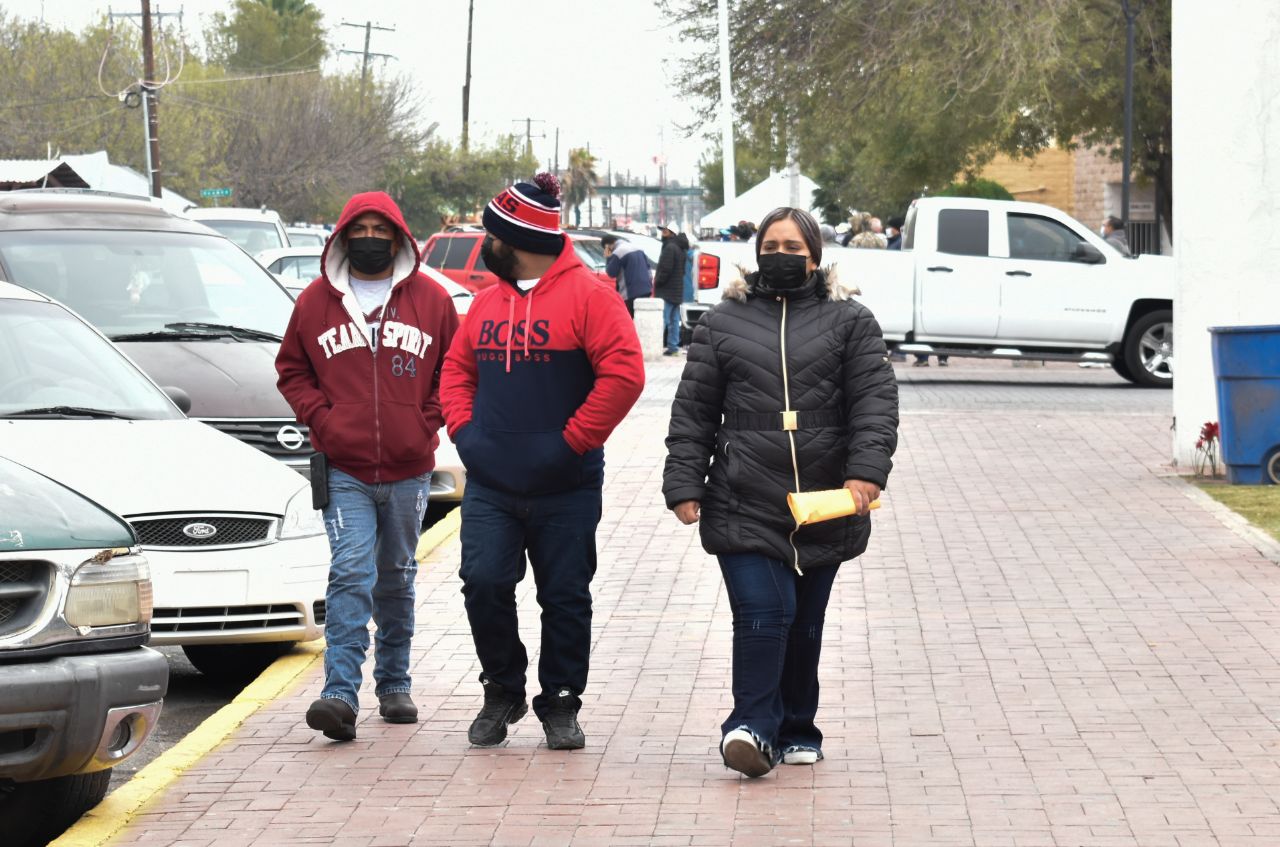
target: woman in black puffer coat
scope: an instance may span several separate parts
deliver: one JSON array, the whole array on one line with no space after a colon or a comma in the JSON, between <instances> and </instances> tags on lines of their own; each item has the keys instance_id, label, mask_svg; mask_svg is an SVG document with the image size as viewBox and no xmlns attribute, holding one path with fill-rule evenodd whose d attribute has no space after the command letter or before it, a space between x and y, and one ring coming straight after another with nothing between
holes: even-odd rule
<instances>
[{"instance_id":1,"label":"woman in black puffer coat","mask_svg":"<svg viewBox=\"0 0 1280 847\"><path fill-rule=\"evenodd\" d=\"M723 300L697 325L672 411L663 487L666 503L686 525L700 520L703 547L718 557L734 617L733 682L734 710L722 726L721 754L727 766L750 776L765 775L776 763L811 764L822 758L822 735L814 723L818 702L818 665L825 610L838 566L865 551L870 530L869 505L885 486L897 440L898 390L879 326L870 312L836 284L833 271L820 269L822 244L818 223L803 210L782 208L769 214L759 228L755 247L760 270L727 289ZM842 488L851 489L859 514L798 528L787 506L787 493Z\"/></svg>"}]
</instances>

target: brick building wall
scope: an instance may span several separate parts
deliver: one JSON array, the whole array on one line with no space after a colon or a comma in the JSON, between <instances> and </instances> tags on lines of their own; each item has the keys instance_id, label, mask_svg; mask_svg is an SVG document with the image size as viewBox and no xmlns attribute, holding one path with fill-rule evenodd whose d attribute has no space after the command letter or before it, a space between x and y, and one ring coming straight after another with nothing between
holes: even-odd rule
<instances>
[{"instance_id":1,"label":"brick building wall","mask_svg":"<svg viewBox=\"0 0 1280 847\"><path fill-rule=\"evenodd\" d=\"M996 181L1010 191L1018 201L1045 203L1073 215L1076 201L1077 170L1073 160L1075 154L1055 147L1044 150L1033 158L1013 158L1002 154L993 159L980 173L978 177Z\"/></svg>"},{"instance_id":2,"label":"brick building wall","mask_svg":"<svg viewBox=\"0 0 1280 847\"><path fill-rule=\"evenodd\" d=\"M1108 186L1113 184L1118 187L1122 179L1122 166L1120 162L1111 158L1105 148L1079 148L1074 153L1075 181L1073 216L1091 228L1097 228L1108 214L1115 214L1119 210L1110 208Z\"/></svg>"}]
</instances>

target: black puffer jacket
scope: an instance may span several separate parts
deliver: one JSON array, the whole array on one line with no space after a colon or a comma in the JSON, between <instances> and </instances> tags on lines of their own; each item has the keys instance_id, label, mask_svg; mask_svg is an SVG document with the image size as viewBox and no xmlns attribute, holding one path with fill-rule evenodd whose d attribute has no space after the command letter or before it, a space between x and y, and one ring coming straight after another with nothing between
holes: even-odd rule
<instances>
[{"instance_id":1,"label":"black puffer jacket","mask_svg":"<svg viewBox=\"0 0 1280 847\"><path fill-rule=\"evenodd\" d=\"M661 252L654 276L654 296L676 305L683 301L684 287L684 276L687 253L687 247L682 247L678 236L674 235L663 239Z\"/></svg>"},{"instance_id":2,"label":"black puffer jacket","mask_svg":"<svg viewBox=\"0 0 1280 847\"><path fill-rule=\"evenodd\" d=\"M758 552L801 568L837 564L862 554L867 544L871 524L865 516L837 519L797 529L786 502L788 492L839 488L850 478L885 486L897 440L899 393L879 326L869 310L836 285L833 273L819 270L812 274L803 287L784 296L761 286L755 273L728 288L723 302L712 309L697 326L672 411L663 489L669 508L687 500L701 501L701 540L708 553ZM798 410L798 429L789 433L781 426L789 395L791 410ZM785 340L786 370L781 367Z\"/></svg>"}]
</instances>

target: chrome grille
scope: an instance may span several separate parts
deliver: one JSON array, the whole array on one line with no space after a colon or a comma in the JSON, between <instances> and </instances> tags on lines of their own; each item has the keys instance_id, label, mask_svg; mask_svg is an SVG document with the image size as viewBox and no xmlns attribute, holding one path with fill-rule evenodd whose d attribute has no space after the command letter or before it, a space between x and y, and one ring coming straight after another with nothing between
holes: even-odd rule
<instances>
[{"instance_id":1,"label":"chrome grille","mask_svg":"<svg viewBox=\"0 0 1280 847\"><path fill-rule=\"evenodd\" d=\"M201 419L204 423L238 439L276 458L292 460L305 460L313 453L309 439L309 431L307 427L288 419ZM287 426L301 435L301 445L295 449L290 449L283 445L279 439L280 431Z\"/></svg>"},{"instance_id":2,"label":"chrome grille","mask_svg":"<svg viewBox=\"0 0 1280 847\"><path fill-rule=\"evenodd\" d=\"M50 566L43 562L0 560L0 635L15 632L28 625L36 618L44 603L49 587Z\"/></svg>"},{"instance_id":3,"label":"chrome grille","mask_svg":"<svg viewBox=\"0 0 1280 847\"><path fill-rule=\"evenodd\" d=\"M263 544L273 539L274 518L255 516L200 515L131 518L130 522L144 547L159 548L243 547ZM209 533L208 527L212 527L214 531Z\"/></svg>"},{"instance_id":4,"label":"chrome grille","mask_svg":"<svg viewBox=\"0 0 1280 847\"><path fill-rule=\"evenodd\" d=\"M154 634L209 632L217 632L252 629L294 628L305 625L304 613L299 607L289 604L272 605L163 608L154 609L151 627Z\"/></svg>"}]
</instances>

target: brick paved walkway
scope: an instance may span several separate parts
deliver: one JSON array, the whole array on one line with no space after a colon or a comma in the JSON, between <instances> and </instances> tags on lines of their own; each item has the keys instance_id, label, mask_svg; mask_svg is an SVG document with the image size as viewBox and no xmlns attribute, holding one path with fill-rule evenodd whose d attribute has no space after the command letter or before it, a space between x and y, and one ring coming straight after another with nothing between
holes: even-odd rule
<instances>
[{"instance_id":1,"label":"brick paved walkway","mask_svg":"<svg viewBox=\"0 0 1280 847\"><path fill-rule=\"evenodd\" d=\"M464 733L481 697L457 580L457 544L444 544L420 578L414 674L423 723L409 727L384 724L365 706L356 743L332 745L305 728L300 717L319 687L319 677L258 715L141 813L116 843L138 846L572 844L1107 846L1274 845L1280 843L1280 569L1218 521L1162 466L1168 445L1168 394L1119 389L1111 373L1048 368L1038 374L996 366L902 371L905 414L897 465L866 556L841 572L827 620L821 719L828 759L814 767L785 767L751 782L721 768L716 753L718 724L729 705L729 612L714 563L662 507L659 491L661 443L678 363L655 364L643 403L610 444L591 685L582 715L589 747L580 752L549 752L532 717L517 725L504 749L470 750ZM522 590L523 630L536 646L536 607L528 584Z\"/></svg>"}]
</instances>

